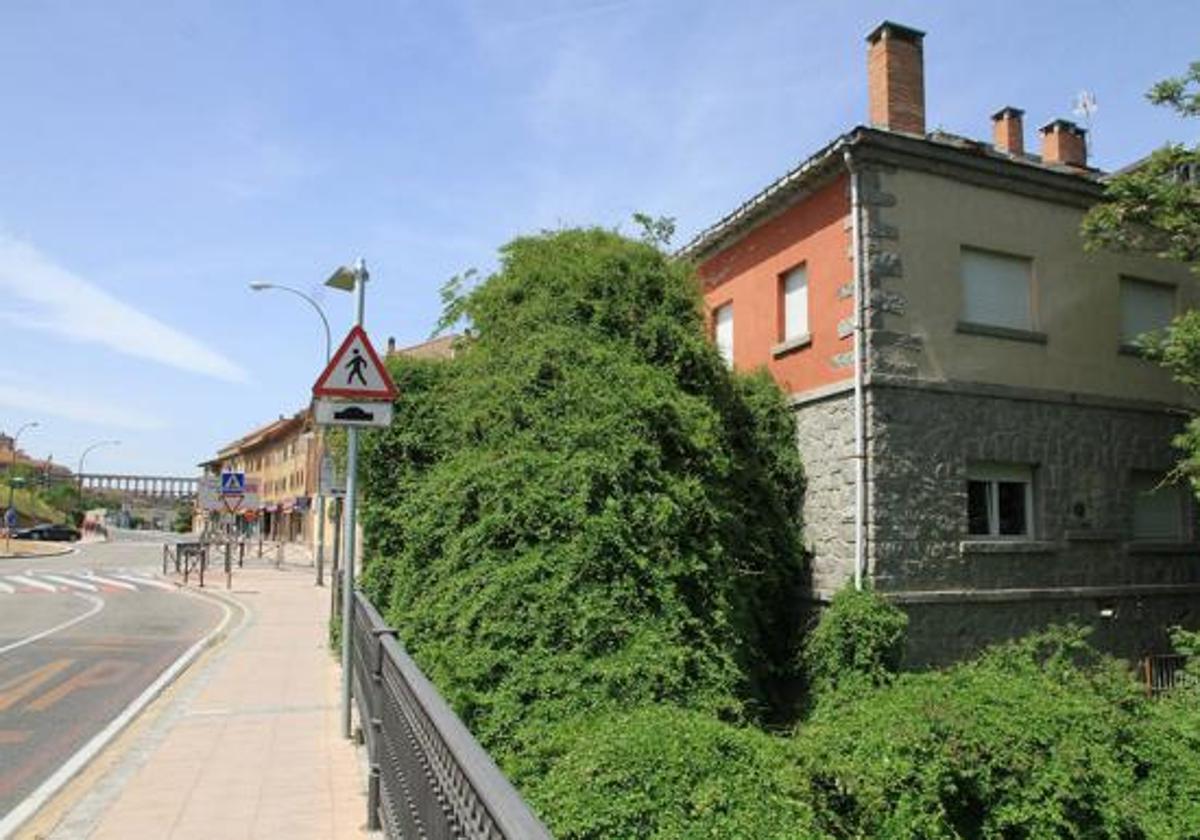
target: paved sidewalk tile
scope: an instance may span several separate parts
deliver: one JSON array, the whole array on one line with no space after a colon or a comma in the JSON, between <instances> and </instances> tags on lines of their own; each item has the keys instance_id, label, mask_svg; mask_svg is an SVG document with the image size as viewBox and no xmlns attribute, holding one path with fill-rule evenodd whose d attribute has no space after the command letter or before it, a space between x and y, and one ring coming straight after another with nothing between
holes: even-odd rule
<instances>
[{"instance_id":1,"label":"paved sidewalk tile","mask_svg":"<svg viewBox=\"0 0 1200 840\"><path fill-rule=\"evenodd\" d=\"M252 610L251 623L227 644L205 686L182 711L182 715L101 818L92 838L99 840L134 840L138 838L244 840L318 840L365 837L365 786L354 747L339 735L339 670L327 644L328 589L315 587L310 575L294 570L247 568L235 573L233 596Z\"/></svg>"}]
</instances>

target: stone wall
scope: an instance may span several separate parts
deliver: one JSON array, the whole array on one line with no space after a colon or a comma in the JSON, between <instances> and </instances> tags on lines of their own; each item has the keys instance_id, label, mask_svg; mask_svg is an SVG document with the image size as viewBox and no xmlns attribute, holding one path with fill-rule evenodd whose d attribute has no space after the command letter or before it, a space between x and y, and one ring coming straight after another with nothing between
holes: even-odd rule
<instances>
[{"instance_id":1,"label":"stone wall","mask_svg":"<svg viewBox=\"0 0 1200 840\"><path fill-rule=\"evenodd\" d=\"M812 556L812 586L819 594L839 589L853 574L854 550L854 504L855 480L853 391L843 390L835 394L795 405L797 444L804 466L807 484L802 514L802 524L805 542Z\"/></svg>"},{"instance_id":2,"label":"stone wall","mask_svg":"<svg viewBox=\"0 0 1200 840\"><path fill-rule=\"evenodd\" d=\"M902 603L909 619L904 668L915 669L945 665L968 657L987 645L1019 637L1039 628L1072 623L1091 628L1090 641L1101 650L1134 663L1146 654L1171 652L1167 629L1179 625L1193 630L1200 627L1200 596L1195 593L1162 594L1120 597L1070 598L984 602Z\"/></svg>"},{"instance_id":3,"label":"stone wall","mask_svg":"<svg viewBox=\"0 0 1200 840\"><path fill-rule=\"evenodd\" d=\"M1028 396L972 393L964 386L907 387L874 385L868 389L868 557L872 579L879 590L927 601L910 609L915 619L909 655L918 662L935 661L1066 618L1096 624L1101 601L1125 604L1116 612L1145 619L1100 620L1098 638L1114 651L1127 652L1165 639L1164 625L1143 623L1161 620L1196 622L1200 594L1200 553L1191 541L1166 546L1131 542L1133 498L1130 480L1133 469L1166 473L1178 457L1170 442L1184 421L1178 414ZM1030 541L967 540L967 469L970 462L1022 463L1033 467L1034 534Z\"/></svg>"}]
</instances>

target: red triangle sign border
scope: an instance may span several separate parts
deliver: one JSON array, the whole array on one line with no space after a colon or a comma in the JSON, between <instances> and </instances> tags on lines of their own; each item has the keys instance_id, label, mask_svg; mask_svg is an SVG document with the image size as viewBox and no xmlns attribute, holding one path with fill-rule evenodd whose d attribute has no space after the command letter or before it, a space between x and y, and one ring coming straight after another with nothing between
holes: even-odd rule
<instances>
[{"instance_id":1,"label":"red triangle sign border","mask_svg":"<svg viewBox=\"0 0 1200 840\"><path fill-rule=\"evenodd\" d=\"M318 378L312 388L312 393L315 398L326 397L337 397L365 401L393 401L398 393L396 387L363 328L357 324L351 329ZM361 341L371 364L378 373L385 385L384 389L365 390L357 389L334 388L327 386L328 382L343 360L343 356L357 337Z\"/></svg>"}]
</instances>

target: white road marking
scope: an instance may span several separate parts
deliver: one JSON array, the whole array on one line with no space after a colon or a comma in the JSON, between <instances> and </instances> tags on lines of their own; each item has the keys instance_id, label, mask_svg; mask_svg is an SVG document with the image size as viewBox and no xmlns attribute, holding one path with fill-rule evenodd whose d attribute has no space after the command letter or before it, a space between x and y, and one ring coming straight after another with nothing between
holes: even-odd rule
<instances>
[{"instance_id":1,"label":"white road marking","mask_svg":"<svg viewBox=\"0 0 1200 840\"><path fill-rule=\"evenodd\" d=\"M173 663L149 686L113 720L22 801L16 804L6 815L0 816L0 838L7 838L37 813L39 809L89 762L187 667L208 647L224 634L233 614L229 604L221 602L224 615L218 626L193 645ZM248 616L246 608L240 605L242 620L235 633L244 627Z\"/></svg>"},{"instance_id":2,"label":"white road marking","mask_svg":"<svg viewBox=\"0 0 1200 840\"><path fill-rule=\"evenodd\" d=\"M174 591L176 588L173 584L169 584L158 580L127 574L117 574L112 576L140 585L146 585L170 591Z\"/></svg>"},{"instance_id":3,"label":"white road marking","mask_svg":"<svg viewBox=\"0 0 1200 840\"><path fill-rule=\"evenodd\" d=\"M102 577L92 572L85 572L80 575L88 580L106 586L115 587L132 591L137 591L137 587L130 583L121 581L106 577Z\"/></svg>"},{"instance_id":4,"label":"white road marking","mask_svg":"<svg viewBox=\"0 0 1200 840\"><path fill-rule=\"evenodd\" d=\"M48 580L68 586L92 592L99 592L98 587L72 578L46 573L41 573L42 577Z\"/></svg>"},{"instance_id":5,"label":"white road marking","mask_svg":"<svg viewBox=\"0 0 1200 840\"><path fill-rule=\"evenodd\" d=\"M26 586L41 589L45 591L58 592L58 587L23 575L8 575L7 579Z\"/></svg>"},{"instance_id":6,"label":"white road marking","mask_svg":"<svg viewBox=\"0 0 1200 840\"><path fill-rule=\"evenodd\" d=\"M48 629L24 638L0 648L0 655L63 630L87 619L93 616L104 608L105 602L102 598L76 593L70 593L89 602L93 605L87 612L68 620Z\"/></svg>"},{"instance_id":7,"label":"white road marking","mask_svg":"<svg viewBox=\"0 0 1200 840\"><path fill-rule=\"evenodd\" d=\"M7 584L0 582L0 592L7 594L11 594L15 592L15 588Z\"/></svg>"}]
</instances>

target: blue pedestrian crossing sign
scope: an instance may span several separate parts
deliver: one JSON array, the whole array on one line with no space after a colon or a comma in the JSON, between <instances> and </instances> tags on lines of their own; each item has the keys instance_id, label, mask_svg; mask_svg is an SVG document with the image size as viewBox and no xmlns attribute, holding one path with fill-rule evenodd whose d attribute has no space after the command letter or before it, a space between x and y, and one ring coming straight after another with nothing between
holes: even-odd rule
<instances>
[{"instance_id":1,"label":"blue pedestrian crossing sign","mask_svg":"<svg viewBox=\"0 0 1200 840\"><path fill-rule=\"evenodd\" d=\"M240 472L227 471L221 473L220 490L220 495L225 496L241 496L246 494L246 481L244 472Z\"/></svg>"}]
</instances>

